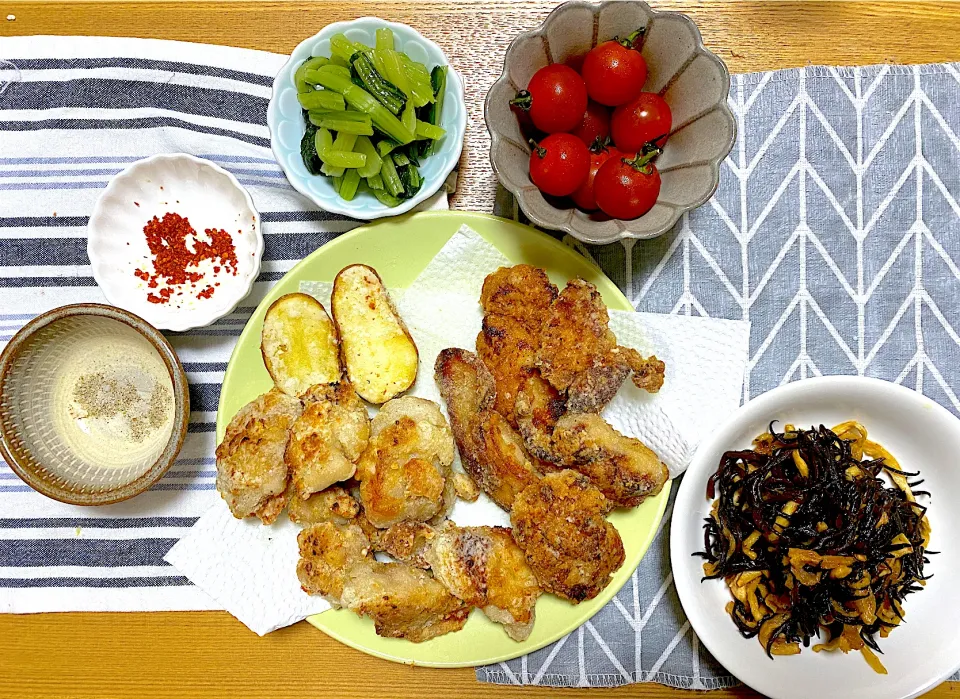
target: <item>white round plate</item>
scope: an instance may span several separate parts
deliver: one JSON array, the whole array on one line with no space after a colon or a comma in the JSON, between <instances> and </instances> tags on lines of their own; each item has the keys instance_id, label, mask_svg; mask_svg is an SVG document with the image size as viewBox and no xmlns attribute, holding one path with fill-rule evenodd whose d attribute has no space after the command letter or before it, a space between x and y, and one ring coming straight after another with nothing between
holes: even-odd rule
<instances>
[{"instance_id":1,"label":"white round plate","mask_svg":"<svg viewBox=\"0 0 960 699\"><path fill-rule=\"evenodd\" d=\"M88 254L96 281L110 303L140 316L159 329L181 331L204 326L231 312L250 291L259 272L263 248L259 215L249 194L229 172L209 161L186 154L160 154L136 162L114 177L100 196L88 223ZM213 280L219 284L210 298L198 298L192 294L177 298L176 303L157 304L149 302L147 284L133 273L138 269L153 270L143 228L154 216L161 218L169 212L185 217L197 232L210 228L227 230L232 236L238 261L237 275L220 272Z\"/></svg>"},{"instance_id":2,"label":"white round plate","mask_svg":"<svg viewBox=\"0 0 960 699\"><path fill-rule=\"evenodd\" d=\"M729 672L757 691L775 699L909 699L923 694L951 675L960 665L960 547L960 421L940 405L905 387L866 377L834 376L797 381L771 391L746 404L701 445L680 484L671 525L671 559L676 586L685 612L703 644ZM938 551L924 571L935 574L924 590L909 596L904 604L906 622L878 642L884 653L879 657L890 674L876 675L859 653L820 652L804 649L800 655L768 658L756 638L744 639L723 607L731 598L722 579L702 582L702 559L690 555L703 549L703 524L712 504L706 499L706 485L725 451L750 447L753 438L766 431L771 419L804 427L823 424L829 427L849 419L862 421L871 438L886 447L907 471L919 471L932 498L922 498L932 526L931 550Z\"/></svg>"}]
</instances>

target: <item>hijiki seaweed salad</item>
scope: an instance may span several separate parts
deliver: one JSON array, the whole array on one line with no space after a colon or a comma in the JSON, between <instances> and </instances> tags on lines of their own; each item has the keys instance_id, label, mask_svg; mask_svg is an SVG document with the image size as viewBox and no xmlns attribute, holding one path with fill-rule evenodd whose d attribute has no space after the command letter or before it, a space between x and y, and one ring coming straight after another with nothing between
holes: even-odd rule
<instances>
[{"instance_id":1,"label":"hijiki seaweed salad","mask_svg":"<svg viewBox=\"0 0 960 699\"><path fill-rule=\"evenodd\" d=\"M916 498L930 493L912 490L923 481L908 481L920 474L906 472L882 446L868 439L864 426L852 421L833 427L804 430L788 425L779 434L771 423L769 431L755 439L751 450L726 452L707 484L707 498L716 498L705 526L705 551L694 554L704 558L704 579L724 578L734 598L725 608L745 638L757 637L769 656L797 654L823 631L826 641L815 645L812 650L859 650L876 673L887 673L874 651L881 652L876 637L884 638L903 620L905 596L921 590L930 576L923 574L931 532L925 509Z\"/></svg>"}]
</instances>

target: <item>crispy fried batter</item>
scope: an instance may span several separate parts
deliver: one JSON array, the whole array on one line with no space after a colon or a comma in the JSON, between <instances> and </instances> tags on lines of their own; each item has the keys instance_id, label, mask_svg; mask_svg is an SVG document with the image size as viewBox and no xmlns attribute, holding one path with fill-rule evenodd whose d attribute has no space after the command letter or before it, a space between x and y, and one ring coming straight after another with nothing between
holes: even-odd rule
<instances>
[{"instance_id":1,"label":"crispy fried batter","mask_svg":"<svg viewBox=\"0 0 960 699\"><path fill-rule=\"evenodd\" d=\"M453 479L455 494L459 499L470 502L475 502L479 497L480 491L477 485L466 473L454 472Z\"/></svg>"},{"instance_id":2,"label":"crispy fried batter","mask_svg":"<svg viewBox=\"0 0 960 699\"><path fill-rule=\"evenodd\" d=\"M369 525L368 535L375 551L386 553L396 560L406 563L418 568L427 569L431 568L424 555L437 533L437 528L422 522L414 522L404 521L385 529L377 529Z\"/></svg>"},{"instance_id":3,"label":"crispy fried batter","mask_svg":"<svg viewBox=\"0 0 960 699\"><path fill-rule=\"evenodd\" d=\"M413 397L403 397L386 403L372 421L370 441L358 464L357 477L361 481L360 492L365 514L375 527L385 528L402 521L435 521L443 518L456 501L451 466L454 456L453 436L438 406L430 401Z\"/></svg>"},{"instance_id":4,"label":"crispy fried batter","mask_svg":"<svg viewBox=\"0 0 960 699\"><path fill-rule=\"evenodd\" d=\"M274 388L245 406L230 421L221 444L216 448L217 476L216 487L234 516L239 519L253 515L258 516L264 524L271 524L282 511L286 501L284 494L288 479L287 468L283 456L287 446L290 426L301 415L302 405L298 399L289 396Z\"/></svg>"},{"instance_id":5,"label":"crispy fried batter","mask_svg":"<svg viewBox=\"0 0 960 699\"><path fill-rule=\"evenodd\" d=\"M537 475L535 466L523 446L523 441L502 415L489 407L492 389L490 375L475 354L461 349L445 349L438 355L435 372L440 391L447 405L464 468L483 491L505 510L509 510L517 493L535 480Z\"/></svg>"},{"instance_id":6,"label":"crispy fried batter","mask_svg":"<svg viewBox=\"0 0 960 699\"><path fill-rule=\"evenodd\" d=\"M496 388L494 408L515 427L514 405L518 391L527 377L535 370L537 362L538 335L526 327L518 320L509 316L497 314L488 314L483 317L482 328L476 339L477 354L493 376Z\"/></svg>"},{"instance_id":7,"label":"crispy fried batter","mask_svg":"<svg viewBox=\"0 0 960 699\"><path fill-rule=\"evenodd\" d=\"M462 527L450 526L437 533L426 553L426 558L436 577L450 592L470 605L480 607L491 620L504 625L505 632L516 641L526 640L532 630L534 622L534 610L540 591L535 575L525 559L523 552L512 539L509 529L501 527Z\"/></svg>"},{"instance_id":8,"label":"crispy fried batter","mask_svg":"<svg viewBox=\"0 0 960 699\"><path fill-rule=\"evenodd\" d=\"M338 524L347 524L358 516L360 509L359 503L343 488L339 486L332 486L305 499L301 497L296 493L291 484L288 488L288 516L292 522L304 525L332 522Z\"/></svg>"},{"instance_id":9,"label":"crispy fried batter","mask_svg":"<svg viewBox=\"0 0 960 699\"><path fill-rule=\"evenodd\" d=\"M321 595L334 606L341 606L345 579L349 568L358 562L372 564L373 560L370 544L360 527L355 524L340 525L330 522L325 522L303 529L298 536L300 559L297 566L297 575L303 590L310 594Z\"/></svg>"},{"instance_id":10,"label":"crispy fried batter","mask_svg":"<svg viewBox=\"0 0 960 699\"><path fill-rule=\"evenodd\" d=\"M599 412L613 397L631 371L635 371L634 384L651 392L656 392L662 386L664 365L653 357L646 361L634 350L618 347L616 337L609 327L609 314L596 287L582 279L570 280L551 306L549 316L541 331L538 355L538 365L544 378L558 391L567 393L570 410L578 412Z\"/></svg>"},{"instance_id":11,"label":"crispy fried batter","mask_svg":"<svg viewBox=\"0 0 960 699\"><path fill-rule=\"evenodd\" d=\"M449 593L446 588L426 572L401 563L381 563L376 561L353 565L346 573L343 587L342 604L359 615L370 617L374 622L376 633L382 637L401 638L417 643L451 632L460 630L466 622L471 607Z\"/></svg>"},{"instance_id":12,"label":"crispy fried batter","mask_svg":"<svg viewBox=\"0 0 960 699\"><path fill-rule=\"evenodd\" d=\"M370 431L370 422L365 406L348 381L344 380L336 384L319 384L310 388L303 397L304 411L293 425L285 457L297 493L303 498L319 492L331 485L351 477L355 471L355 464L366 447Z\"/></svg>"},{"instance_id":13,"label":"crispy fried batter","mask_svg":"<svg viewBox=\"0 0 960 699\"><path fill-rule=\"evenodd\" d=\"M547 311L557 295L557 287L551 283L543 270L526 264L521 264L510 267L502 267L486 277L482 288L480 302L485 314L498 314L516 319L532 333L538 333L546 317Z\"/></svg>"},{"instance_id":14,"label":"crispy fried batter","mask_svg":"<svg viewBox=\"0 0 960 699\"><path fill-rule=\"evenodd\" d=\"M518 495L511 513L514 539L523 551L542 588L575 603L595 597L609 582L611 576L623 563L625 556L623 545L617 530L603 517L609 507L602 493L585 477L574 471L566 470L547 475Z\"/></svg>"},{"instance_id":15,"label":"crispy fried batter","mask_svg":"<svg viewBox=\"0 0 960 699\"><path fill-rule=\"evenodd\" d=\"M621 435L598 415L586 413L565 415L559 420L553 433L553 442L558 463L586 475L615 507L635 507L647 498L659 493L668 478L668 470L656 454L639 440Z\"/></svg>"},{"instance_id":16,"label":"crispy fried batter","mask_svg":"<svg viewBox=\"0 0 960 699\"><path fill-rule=\"evenodd\" d=\"M529 377L521 388L516 405L516 413L519 429L527 449L538 459L549 462L555 459L552 435L557 422L566 412L567 406L564 397L537 373Z\"/></svg>"}]
</instances>

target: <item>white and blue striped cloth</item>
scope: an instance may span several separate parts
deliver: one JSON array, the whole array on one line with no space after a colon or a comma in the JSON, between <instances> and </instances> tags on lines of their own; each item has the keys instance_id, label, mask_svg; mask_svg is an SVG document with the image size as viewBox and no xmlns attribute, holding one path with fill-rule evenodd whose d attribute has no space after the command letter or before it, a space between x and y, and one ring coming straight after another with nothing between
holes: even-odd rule
<instances>
[{"instance_id":1,"label":"white and blue striped cloth","mask_svg":"<svg viewBox=\"0 0 960 699\"><path fill-rule=\"evenodd\" d=\"M232 172L248 188L262 217L265 248L261 273L251 295L233 313L206 328L168 334L188 373L192 413L187 440L175 465L149 492L125 503L93 509L64 505L34 493L0 460L0 612L212 609L216 604L163 561L163 556L215 499L214 431L219 391L227 361L244 324L269 287L300 259L358 222L320 211L290 187L270 151L265 115L273 78L287 57L264 52L163 41L77 37L0 38L0 348L32 317L68 302L105 302L92 276L86 252L86 222L94 202L111 177L132 162L159 152L188 152L211 160Z\"/></svg>"}]
</instances>

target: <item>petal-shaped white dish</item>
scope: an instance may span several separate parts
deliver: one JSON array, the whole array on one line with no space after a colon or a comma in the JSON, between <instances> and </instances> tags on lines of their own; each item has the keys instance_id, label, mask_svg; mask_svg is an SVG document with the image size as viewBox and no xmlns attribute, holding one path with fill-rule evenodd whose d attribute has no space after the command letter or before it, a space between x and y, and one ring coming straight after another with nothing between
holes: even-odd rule
<instances>
[{"instance_id":1,"label":"petal-shaped white dish","mask_svg":"<svg viewBox=\"0 0 960 699\"><path fill-rule=\"evenodd\" d=\"M113 178L98 200L88 224L88 254L96 281L110 303L140 316L159 329L181 331L204 326L231 312L250 291L259 271L263 249L259 215L249 194L229 172L211 162L186 154L161 154L136 162ZM168 211L187 218L198 234L209 228L225 230L231 234L238 261L236 276L221 269L217 274L212 263L201 268L205 276L190 293L175 294L167 304L149 303L147 283L134 275L137 269L154 271L143 228L154 217L162 218ZM206 287L208 279L215 289L210 298L198 298L197 293Z\"/></svg>"}]
</instances>

